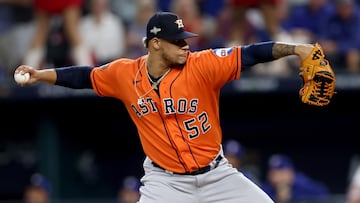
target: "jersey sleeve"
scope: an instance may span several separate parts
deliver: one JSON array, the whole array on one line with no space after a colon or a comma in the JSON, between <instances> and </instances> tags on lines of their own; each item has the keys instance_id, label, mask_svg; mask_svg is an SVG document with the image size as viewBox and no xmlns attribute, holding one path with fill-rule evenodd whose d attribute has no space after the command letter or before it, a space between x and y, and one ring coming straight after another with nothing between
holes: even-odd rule
<instances>
[{"instance_id":1,"label":"jersey sleeve","mask_svg":"<svg viewBox=\"0 0 360 203\"><path fill-rule=\"evenodd\" d=\"M112 62L99 67L96 67L91 71L90 76L93 88L96 94L100 96L111 96L115 95L116 88L114 88L118 82L117 78L116 80L116 75L117 77L119 71L121 71L119 67L120 61L119 60Z\"/></svg>"},{"instance_id":2,"label":"jersey sleeve","mask_svg":"<svg viewBox=\"0 0 360 203\"><path fill-rule=\"evenodd\" d=\"M239 79L241 71L241 47L235 47L226 48L212 49L196 52L192 58L191 64L196 64L194 69L192 71L196 72L201 75L202 78L211 84L215 85L217 87L221 87L230 81Z\"/></svg>"}]
</instances>

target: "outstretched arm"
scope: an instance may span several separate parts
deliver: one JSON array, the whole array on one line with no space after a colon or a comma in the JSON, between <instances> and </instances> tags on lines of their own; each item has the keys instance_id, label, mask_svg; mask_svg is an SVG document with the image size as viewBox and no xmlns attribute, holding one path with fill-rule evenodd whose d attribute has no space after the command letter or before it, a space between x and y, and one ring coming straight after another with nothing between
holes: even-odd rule
<instances>
[{"instance_id":1,"label":"outstretched arm","mask_svg":"<svg viewBox=\"0 0 360 203\"><path fill-rule=\"evenodd\" d=\"M243 69L250 67L259 63L269 62L280 58L292 55L296 55L300 57L300 59L305 59L311 52L315 45L309 44L297 44L282 42L259 42L242 47L242 65Z\"/></svg>"},{"instance_id":2,"label":"outstretched arm","mask_svg":"<svg viewBox=\"0 0 360 203\"><path fill-rule=\"evenodd\" d=\"M38 70L32 67L24 65L20 65L15 71L14 74L19 73L23 74L28 73L30 74L30 79L23 83L19 83L19 85L24 86L30 85L35 83L40 82L67 87L77 89L92 88L90 77L90 73L93 67L85 66L72 66L53 69L48 69Z\"/></svg>"},{"instance_id":3,"label":"outstretched arm","mask_svg":"<svg viewBox=\"0 0 360 203\"><path fill-rule=\"evenodd\" d=\"M275 59L281 58L286 56L295 55L299 56L301 60L305 59L311 52L313 50L314 46L315 45L309 44L293 44L277 42L278 43L275 43L272 49L272 53Z\"/></svg>"},{"instance_id":4,"label":"outstretched arm","mask_svg":"<svg viewBox=\"0 0 360 203\"><path fill-rule=\"evenodd\" d=\"M299 57L301 61L301 65L299 73L303 81L303 86L299 92L302 102L305 103L318 106L324 106L328 104L335 93L335 85L336 81L334 72L325 56L321 47L318 43L314 44L294 44L279 42L265 42L261 43L257 43L242 47L242 67L244 68L252 66L258 63L272 61L286 56L295 55Z\"/></svg>"}]
</instances>

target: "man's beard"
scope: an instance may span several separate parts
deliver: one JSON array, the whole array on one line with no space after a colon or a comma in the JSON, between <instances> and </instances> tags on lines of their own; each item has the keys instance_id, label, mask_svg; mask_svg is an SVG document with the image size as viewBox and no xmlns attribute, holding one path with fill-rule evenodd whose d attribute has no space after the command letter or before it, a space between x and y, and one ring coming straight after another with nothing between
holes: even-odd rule
<instances>
[{"instance_id":1,"label":"man's beard","mask_svg":"<svg viewBox=\"0 0 360 203\"><path fill-rule=\"evenodd\" d=\"M166 53L167 52L163 52L162 55L162 57L164 60L169 62L169 67L172 67L170 68L175 67L181 68L186 64L186 60L184 63L179 63L175 62L172 60L171 59Z\"/></svg>"}]
</instances>

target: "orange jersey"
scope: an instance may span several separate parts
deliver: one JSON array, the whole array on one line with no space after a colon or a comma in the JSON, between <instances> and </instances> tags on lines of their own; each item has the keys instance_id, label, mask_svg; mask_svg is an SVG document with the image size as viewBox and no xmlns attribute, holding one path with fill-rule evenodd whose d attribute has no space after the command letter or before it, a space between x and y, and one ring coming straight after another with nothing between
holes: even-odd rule
<instances>
[{"instance_id":1,"label":"orange jersey","mask_svg":"<svg viewBox=\"0 0 360 203\"><path fill-rule=\"evenodd\" d=\"M241 70L241 47L231 47L233 48L213 49L190 53L184 66L171 68L170 72L164 77L159 86L159 94L153 89L147 75L146 64L147 54L135 60L131 59L119 59L101 67L94 68L91 73L91 79L93 87L97 95L116 98L122 101L137 128L144 153L153 161L167 170L180 173L193 171L209 164L217 155L220 149L222 138L219 115L219 98L221 88L228 82L239 78ZM144 102L138 102L140 98Z\"/></svg>"}]
</instances>

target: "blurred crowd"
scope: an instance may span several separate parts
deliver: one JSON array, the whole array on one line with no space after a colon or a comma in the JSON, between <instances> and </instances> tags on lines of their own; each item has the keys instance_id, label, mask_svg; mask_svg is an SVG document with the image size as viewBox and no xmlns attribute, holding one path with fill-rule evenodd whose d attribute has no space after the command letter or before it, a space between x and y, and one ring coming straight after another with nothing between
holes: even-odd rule
<instances>
[{"instance_id":1,"label":"blurred crowd","mask_svg":"<svg viewBox=\"0 0 360 203\"><path fill-rule=\"evenodd\" d=\"M38 173L34 173L29 179L28 183L24 189L22 203L45 203L58 202L59 200L53 197L53 194L51 188L51 184L49 180L42 174ZM139 189L141 184L140 179L134 176L130 175L123 178L120 182L119 186L111 202L116 203L135 203L139 200L140 194Z\"/></svg>"},{"instance_id":2,"label":"blurred crowd","mask_svg":"<svg viewBox=\"0 0 360 203\"><path fill-rule=\"evenodd\" d=\"M341 174L349 177L346 188L344 188L344 196L340 198L336 198L328 185L323 181L318 180L318 178L310 175L302 170L301 166L297 166L296 160L287 154L281 153L273 153L265 159L266 164L263 175L261 172L261 164L259 158L259 154L249 149L249 147L243 145L238 141L234 139L230 139L224 141L223 148L225 156L232 165L258 185L277 203L360 203L360 164L359 159L356 155L352 158L350 170L348 174Z\"/></svg>"},{"instance_id":3,"label":"blurred crowd","mask_svg":"<svg viewBox=\"0 0 360 203\"><path fill-rule=\"evenodd\" d=\"M348 176L348 180L341 196L336 198L336 193L332 192L326 181L321 181L316 177L302 170L302 166L296 164L296 159L287 154L281 153L272 153L263 160L261 160L258 150L245 146L237 140L233 139L226 139L222 145L224 154L229 163L261 188L277 203L360 203L360 157L354 156L351 160L349 174L341 174L344 176ZM51 182L43 174L35 173L29 179L29 183L24 187L23 198L23 203L46 203L57 202L58 199L53 197ZM141 179L131 174L125 176L120 180L116 190L110 200L102 200L102 202L123 203L137 203L140 197L140 193ZM265 163L263 169L261 162Z\"/></svg>"},{"instance_id":4,"label":"blurred crowd","mask_svg":"<svg viewBox=\"0 0 360 203\"><path fill-rule=\"evenodd\" d=\"M237 0L105 0L0 0L0 81L5 81L12 77L14 69L21 64L31 65L39 69L72 65L91 65L98 66L120 57L135 58L147 52L142 43L142 39L145 35L145 28L147 20L154 12L159 10L176 12L183 20L187 30L200 34L200 37L189 39L190 49L194 51L210 48L226 47L270 40L284 41L298 43L320 43L323 47L328 59L333 66L335 72L360 73L360 13L358 0L251 0L247 1ZM251 74L272 75L283 77L287 77L298 73L299 62L297 58L290 57L269 63L257 65L251 69Z\"/></svg>"}]
</instances>

